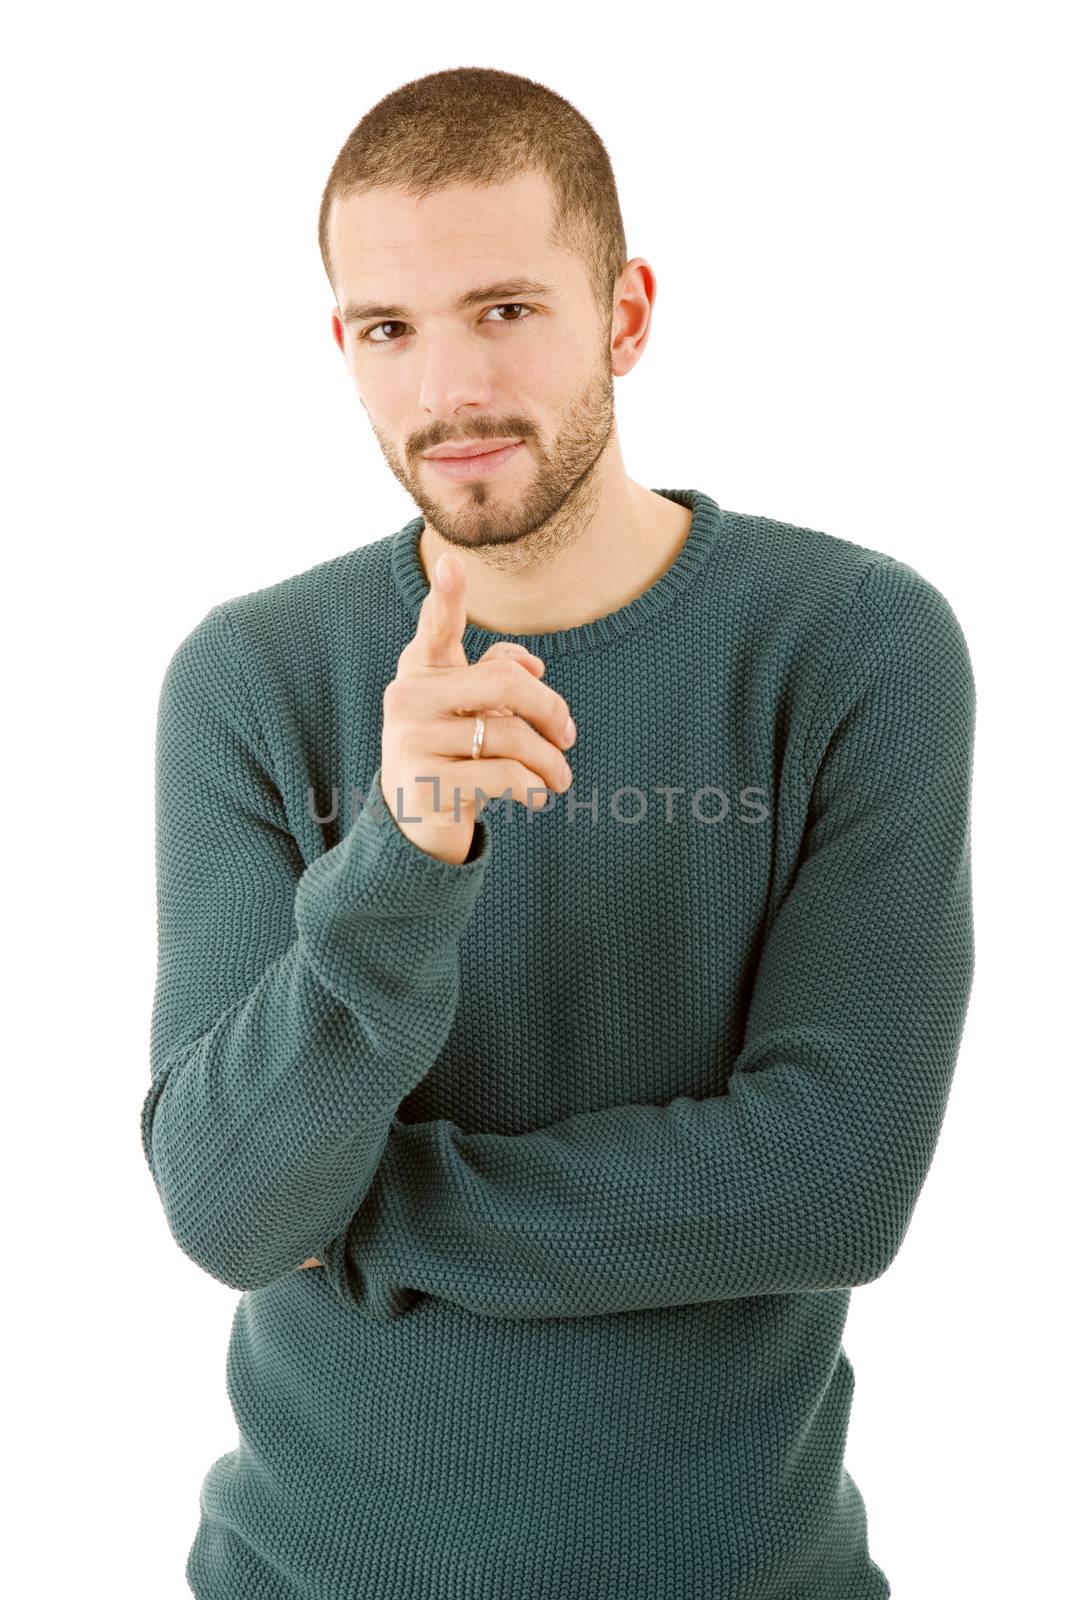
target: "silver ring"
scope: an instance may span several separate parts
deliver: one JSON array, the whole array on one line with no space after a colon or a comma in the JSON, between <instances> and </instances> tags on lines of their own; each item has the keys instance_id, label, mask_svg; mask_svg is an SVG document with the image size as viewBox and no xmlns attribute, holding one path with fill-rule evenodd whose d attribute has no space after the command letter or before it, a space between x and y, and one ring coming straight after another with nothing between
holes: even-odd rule
<instances>
[{"instance_id":1,"label":"silver ring","mask_svg":"<svg viewBox=\"0 0 1067 1600\"><path fill-rule=\"evenodd\" d=\"M485 719L480 713L476 713L475 720L475 730L472 747L472 759L480 759L485 729Z\"/></svg>"}]
</instances>

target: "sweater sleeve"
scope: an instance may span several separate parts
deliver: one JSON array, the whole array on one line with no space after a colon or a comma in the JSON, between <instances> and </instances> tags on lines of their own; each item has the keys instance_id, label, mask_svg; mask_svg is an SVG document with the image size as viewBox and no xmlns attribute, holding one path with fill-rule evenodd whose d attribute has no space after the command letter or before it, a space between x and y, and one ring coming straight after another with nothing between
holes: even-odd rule
<instances>
[{"instance_id":1,"label":"sweater sleeve","mask_svg":"<svg viewBox=\"0 0 1067 1600\"><path fill-rule=\"evenodd\" d=\"M498 1317L573 1317L861 1285L882 1275L900 1247L936 1148L964 1025L974 966L970 870L970 804L975 692L968 650L954 613L936 588L902 562L869 567L824 670L798 781L804 829L791 879L764 937L741 1046L724 1092L704 1099L681 1096L666 1104L627 1104L582 1114L519 1136L463 1132L447 1119L395 1126L364 1204L329 1250L324 1262L336 1289L375 1319L395 1318L428 1294Z\"/></svg>"},{"instance_id":2,"label":"sweater sleeve","mask_svg":"<svg viewBox=\"0 0 1067 1600\"><path fill-rule=\"evenodd\" d=\"M444 863L410 842L386 808L377 768L364 804L341 841L306 865L287 820L248 680L242 672L235 626L224 606L215 606L179 645L165 672L159 698L156 744L156 865L158 958L150 1043L151 1082L140 1112L141 1141L171 1232L180 1248L212 1276L234 1288L253 1290L292 1270L342 1228L367 1192L398 1106L436 1059L451 1029L458 997L458 942L485 874L492 843L480 819L465 864Z\"/></svg>"}]
</instances>

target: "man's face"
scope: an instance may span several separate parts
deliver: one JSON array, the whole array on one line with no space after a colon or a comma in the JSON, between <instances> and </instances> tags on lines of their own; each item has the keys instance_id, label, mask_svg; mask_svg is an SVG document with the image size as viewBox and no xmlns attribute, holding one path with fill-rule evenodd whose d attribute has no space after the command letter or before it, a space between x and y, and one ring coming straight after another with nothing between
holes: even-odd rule
<instances>
[{"instance_id":1,"label":"man's face","mask_svg":"<svg viewBox=\"0 0 1067 1600\"><path fill-rule=\"evenodd\" d=\"M329 223L329 242L337 299L332 328L386 461L426 518L445 540L468 547L518 541L558 514L592 472L614 431L611 333L603 327L582 263L573 254L548 246L552 194L542 174L532 172L489 189L456 185L418 201L393 188L334 202ZM422 453L439 445L520 439L520 447L492 471L459 480L436 468ZM475 288L520 284L544 287L499 294L457 310L459 298Z\"/></svg>"}]
</instances>

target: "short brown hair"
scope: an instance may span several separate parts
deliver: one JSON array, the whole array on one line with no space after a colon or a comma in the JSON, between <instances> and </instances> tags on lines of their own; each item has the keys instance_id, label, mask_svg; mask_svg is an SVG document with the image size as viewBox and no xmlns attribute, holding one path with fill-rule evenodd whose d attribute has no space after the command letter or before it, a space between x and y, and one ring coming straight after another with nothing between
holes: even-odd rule
<instances>
[{"instance_id":1,"label":"short brown hair","mask_svg":"<svg viewBox=\"0 0 1067 1600\"><path fill-rule=\"evenodd\" d=\"M333 199L395 186L418 198L458 182L491 186L535 169L545 174L555 197L549 242L578 256L584 263L594 299L606 323L610 320L617 278L627 259L626 241L612 165L605 147L590 123L564 97L528 78L487 67L460 67L430 74L402 85L375 104L351 132L333 164L320 204L318 235L323 264L334 287L326 233Z\"/></svg>"}]
</instances>

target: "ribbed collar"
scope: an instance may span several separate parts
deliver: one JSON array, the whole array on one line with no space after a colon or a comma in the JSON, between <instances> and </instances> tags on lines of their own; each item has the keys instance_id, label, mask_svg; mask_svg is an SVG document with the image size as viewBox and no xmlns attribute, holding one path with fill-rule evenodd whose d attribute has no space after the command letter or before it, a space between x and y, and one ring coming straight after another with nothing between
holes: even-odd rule
<instances>
[{"instance_id":1,"label":"ribbed collar","mask_svg":"<svg viewBox=\"0 0 1067 1600\"><path fill-rule=\"evenodd\" d=\"M478 660L489 646L504 638L520 643L542 658L584 652L617 642L621 637L649 626L684 595L707 565L711 553L721 540L723 515L717 502L697 489L658 489L652 491L687 507L693 512L688 538L669 568L648 588L617 610L576 626L543 633L497 632L468 623L462 641L469 660ZM393 579L407 609L415 619L429 588L419 556L419 541L425 522L420 514L393 535L391 549Z\"/></svg>"}]
</instances>

